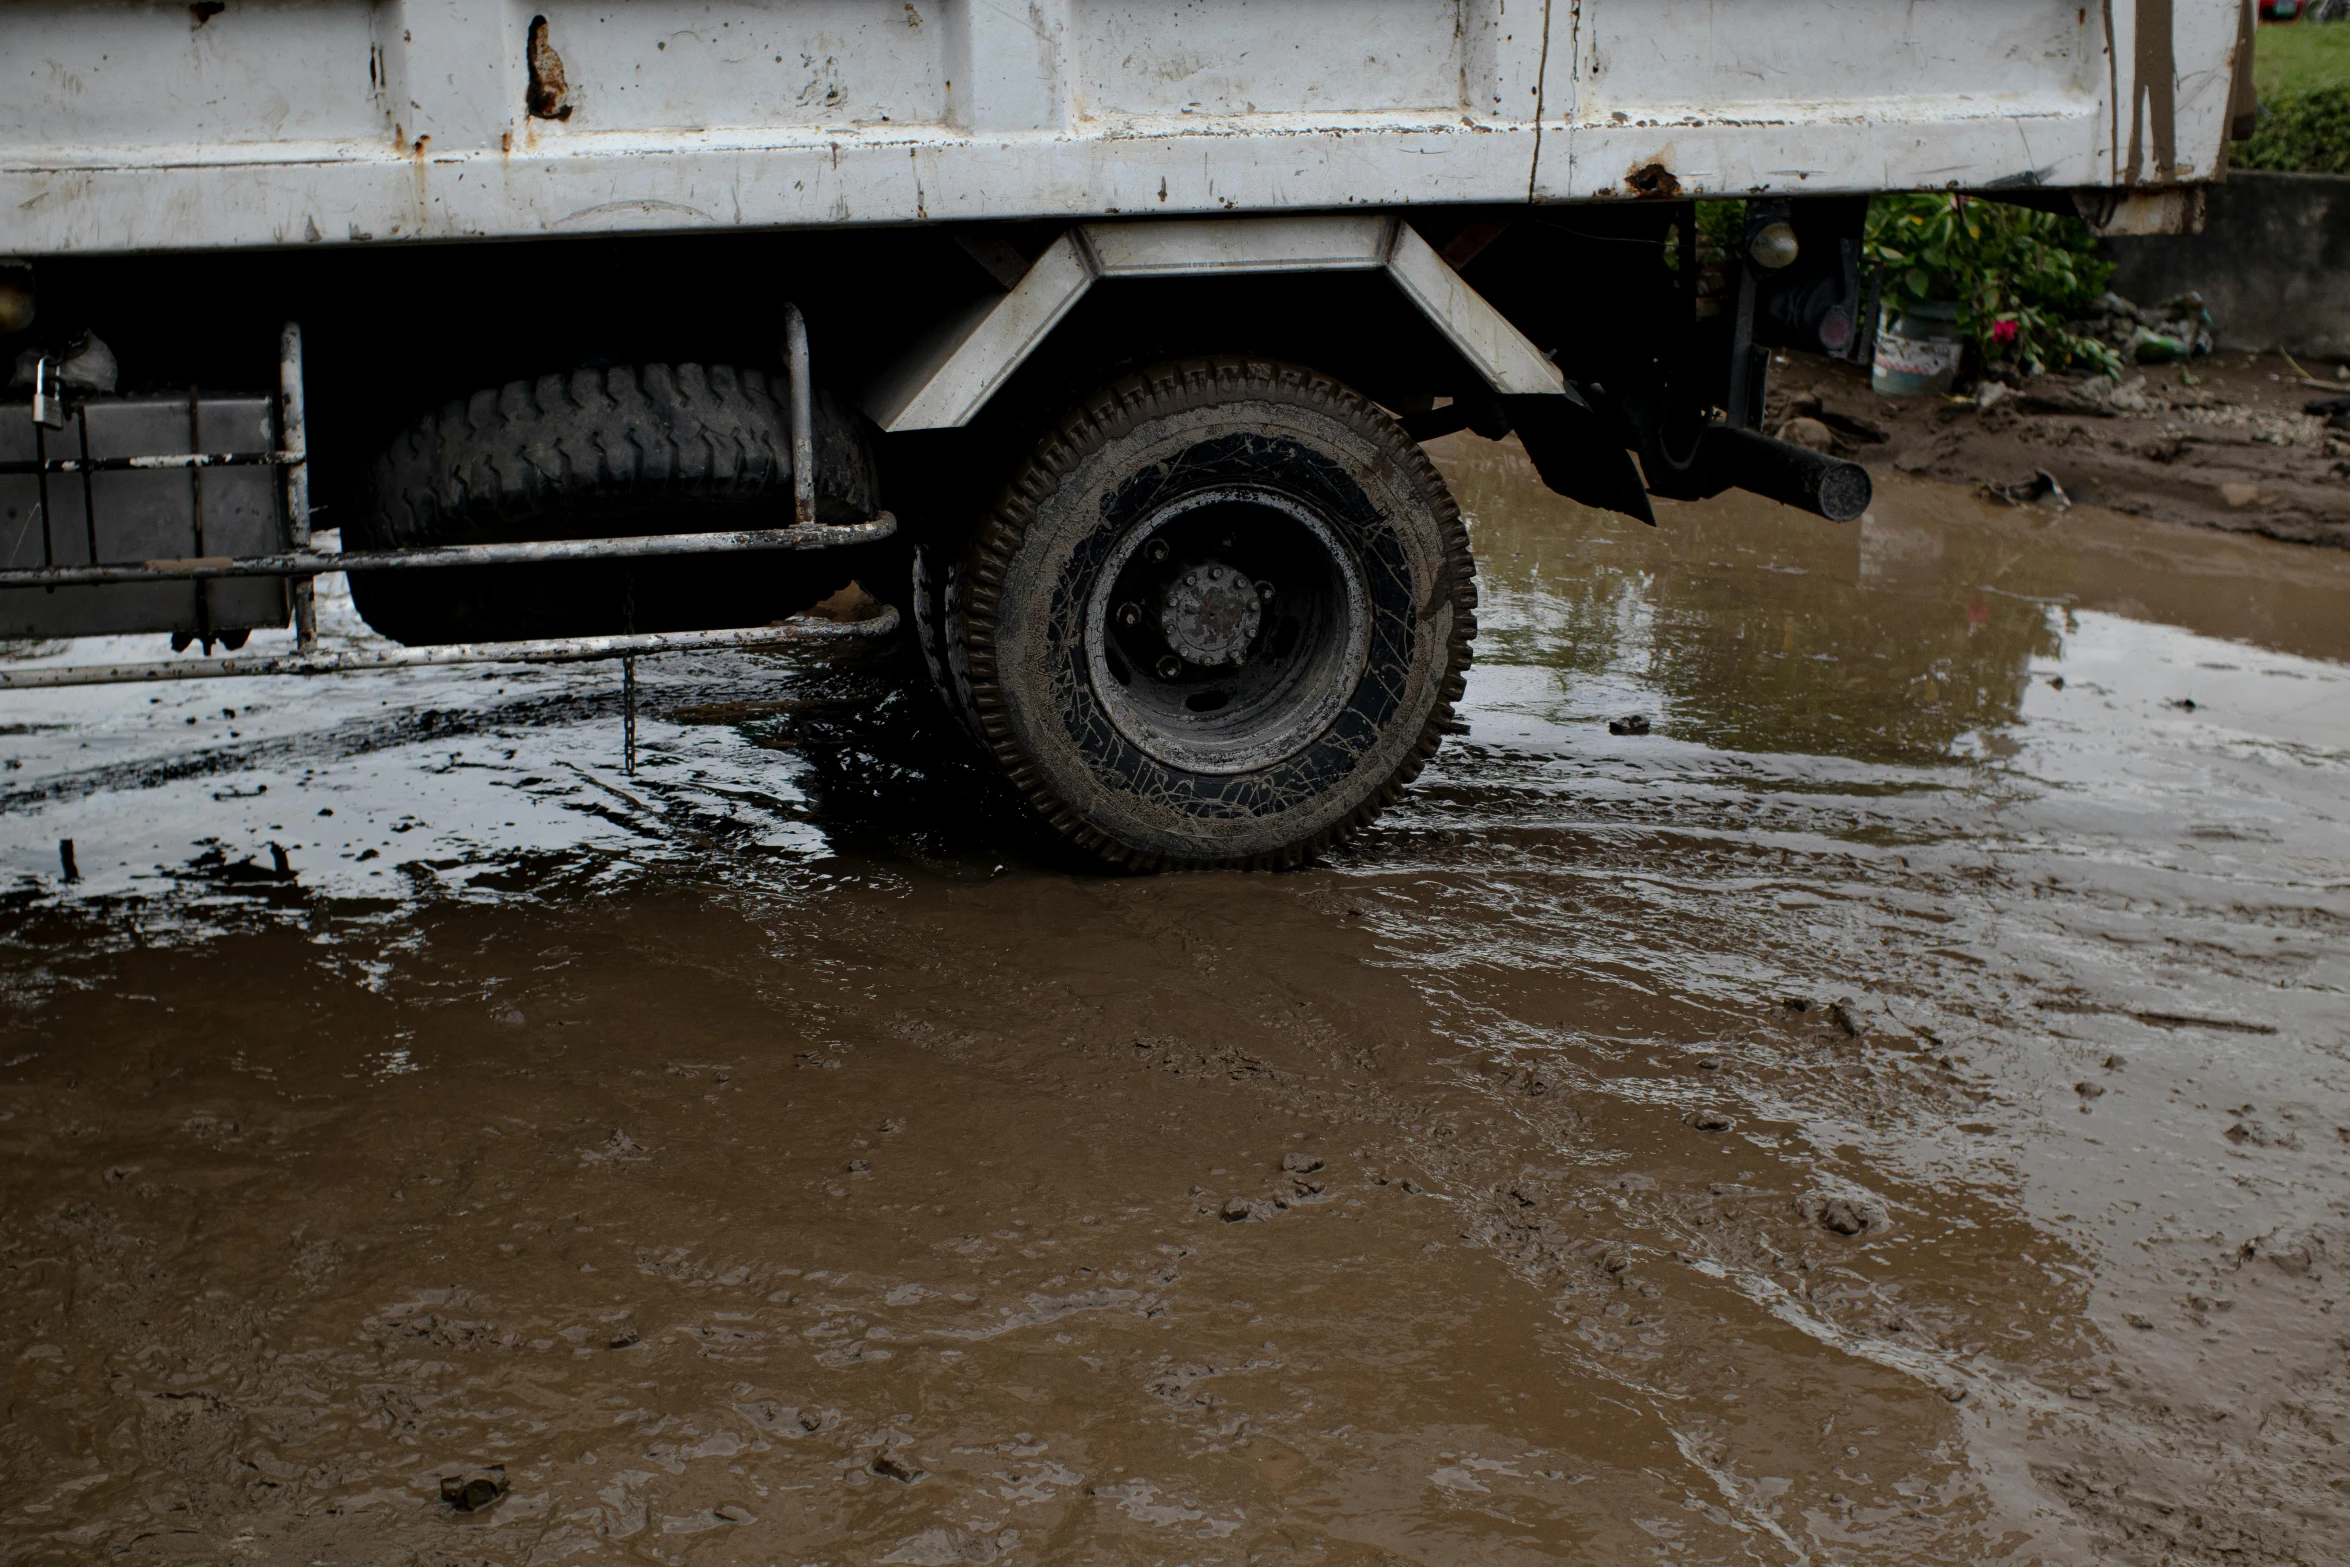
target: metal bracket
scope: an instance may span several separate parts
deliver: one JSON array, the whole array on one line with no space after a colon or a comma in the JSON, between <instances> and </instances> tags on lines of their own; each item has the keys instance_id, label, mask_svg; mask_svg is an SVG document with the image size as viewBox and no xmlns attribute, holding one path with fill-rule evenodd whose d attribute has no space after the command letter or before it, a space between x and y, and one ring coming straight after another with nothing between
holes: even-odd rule
<instances>
[{"instance_id":1,"label":"metal bracket","mask_svg":"<svg viewBox=\"0 0 2350 1567\"><path fill-rule=\"evenodd\" d=\"M773 626L702 632L679 632L480 643L328 653L308 650L282 655L233 656L203 660L0 670L0 691L218 678L376 672L407 668L494 663L562 663L633 658L675 652L717 650L752 651L789 649L887 638L899 628L899 612L886 605L879 616L851 622L800 619Z\"/></svg>"},{"instance_id":2,"label":"metal bracket","mask_svg":"<svg viewBox=\"0 0 2350 1567\"><path fill-rule=\"evenodd\" d=\"M534 564L554 562L848 547L887 540L897 532L894 515L884 512L866 523L758 530L651 535L600 539L536 541L378 551L328 552L299 551L263 556L216 556L70 566L0 569L0 588L45 588L142 582L291 577L307 586L312 578L332 573Z\"/></svg>"},{"instance_id":3,"label":"metal bracket","mask_svg":"<svg viewBox=\"0 0 2350 1567\"><path fill-rule=\"evenodd\" d=\"M50 429L62 429L65 423L65 411L59 385L59 363L53 355L42 355L36 360L30 414L35 425Z\"/></svg>"},{"instance_id":4,"label":"metal bracket","mask_svg":"<svg viewBox=\"0 0 2350 1567\"><path fill-rule=\"evenodd\" d=\"M794 497L794 517L797 527L813 527L816 522L816 494L810 354L805 319L798 305L787 302L784 307L789 429Z\"/></svg>"},{"instance_id":5,"label":"metal bracket","mask_svg":"<svg viewBox=\"0 0 2350 1567\"><path fill-rule=\"evenodd\" d=\"M1085 224L1065 233L1038 258L1010 292L979 306L882 378L863 406L885 431L955 428L968 424L1099 279L1332 271L1384 271L1498 395L1559 395L1567 391L1562 375L1512 323L1478 293L1410 226L1395 216L1337 216Z\"/></svg>"},{"instance_id":6,"label":"metal bracket","mask_svg":"<svg viewBox=\"0 0 2350 1567\"><path fill-rule=\"evenodd\" d=\"M279 429L280 458L285 462L284 497L290 544L295 551L308 551L311 539L310 485L307 464L307 443L302 334L298 323L288 322L281 330ZM292 605L298 646L307 652L316 644L315 586L308 576L292 584Z\"/></svg>"}]
</instances>

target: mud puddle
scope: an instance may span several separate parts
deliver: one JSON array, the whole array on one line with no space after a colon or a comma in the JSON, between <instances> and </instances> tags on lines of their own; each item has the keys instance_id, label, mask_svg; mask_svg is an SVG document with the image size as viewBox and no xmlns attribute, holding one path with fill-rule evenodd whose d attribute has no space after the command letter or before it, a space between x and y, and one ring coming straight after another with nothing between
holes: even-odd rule
<instances>
[{"instance_id":1,"label":"mud puddle","mask_svg":"<svg viewBox=\"0 0 2350 1567\"><path fill-rule=\"evenodd\" d=\"M1459 449L1450 461L1483 567L1485 630L1463 727L1402 809L1331 863L1295 876L1104 878L1071 868L991 807L882 669L650 664L639 771L620 771L617 681L593 674L75 696L10 709L0 833L17 886L0 946L0 1387L0 1550L11 1560L333 1562L2317 1562L2350 1547L2338 1481L2350 1388L2336 1306L2350 1192L2349 952L2350 558L2098 514L1993 510L1947 488L1890 479L1869 521L1844 531L1739 501L1675 509L1654 532L1555 503L1506 451ZM87 879L57 884L65 836Z\"/></svg>"}]
</instances>

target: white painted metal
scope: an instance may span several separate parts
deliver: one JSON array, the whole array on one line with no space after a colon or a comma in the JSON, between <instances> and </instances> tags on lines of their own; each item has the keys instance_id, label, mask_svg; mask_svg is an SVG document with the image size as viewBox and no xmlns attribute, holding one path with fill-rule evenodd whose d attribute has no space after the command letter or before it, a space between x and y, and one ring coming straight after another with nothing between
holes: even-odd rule
<instances>
[{"instance_id":1,"label":"white painted metal","mask_svg":"<svg viewBox=\"0 0 2350 1567\"><path fill-rule=\"evenodd\" d=\"M968 423L1098 279L1172 277L1224 273L1384 270L1497 392L1553 395L1564 391L1563 376L1522 333L1470 287L1409 225L1392 216L1326 216L1081 225L1054 242L1009 293L962 321L881 378L865 402L866 411L886 432L957 427Z\"/></svg>"},{"instance_id":2,"label":"white painted metal","mask_svg":"<svg viewBox=\"0 0 2350 1567\"><path fill-rule=\"evenodd\" d=\"M224 9L68 0L11 0L0 12L0 249L28 254L970 219L1274 212L1423 203L1605 200L1648 192L1809 194L2010 184L2156 187L2211 178L2220 168L2243 0L1024 0L230 0ZM544 17L540 110L532 115L532 21Z\"/></svg>"}]
</instances>

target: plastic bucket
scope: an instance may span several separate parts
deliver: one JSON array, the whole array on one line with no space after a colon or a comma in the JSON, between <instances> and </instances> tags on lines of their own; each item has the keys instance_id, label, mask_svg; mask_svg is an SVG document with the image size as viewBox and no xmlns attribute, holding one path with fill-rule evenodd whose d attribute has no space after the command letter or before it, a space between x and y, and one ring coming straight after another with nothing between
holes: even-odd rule
<instances>
[{"instance_id":1,"label":"plastic bucket","mask_svg":"<svg viewBox=\"0 0 2350 1567\"><path fill-rule=\"evenodd\" d=\"M1878 333L1872 375L1872 388L1879 394L1891 397L1949 394L1959 369L1965 347L1956 330L1956 304L1928 303L1908 306Z\"/></svg>"}]
</instances>

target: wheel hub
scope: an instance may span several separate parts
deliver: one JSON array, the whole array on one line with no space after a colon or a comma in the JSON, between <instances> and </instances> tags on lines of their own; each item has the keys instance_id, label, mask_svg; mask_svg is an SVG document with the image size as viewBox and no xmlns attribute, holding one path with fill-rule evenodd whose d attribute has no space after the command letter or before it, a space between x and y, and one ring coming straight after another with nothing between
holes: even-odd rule
<instances>
[{"instance_id":1,"label":"wheel hub","mask_svg":"<svg viewBox=\"0 0 2350 1567\"><path fill-rule=\"evenodd\" d=\"M1219 562L1211 561L1185 569L1161 594L1159 622L1162 635L1177 655L1192 665L1209 668L1242 665L1262 622L1261 589L1246 575Z\"/></svg>"}]
</instances>

